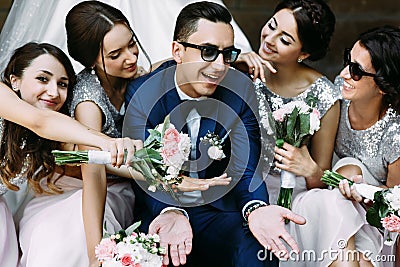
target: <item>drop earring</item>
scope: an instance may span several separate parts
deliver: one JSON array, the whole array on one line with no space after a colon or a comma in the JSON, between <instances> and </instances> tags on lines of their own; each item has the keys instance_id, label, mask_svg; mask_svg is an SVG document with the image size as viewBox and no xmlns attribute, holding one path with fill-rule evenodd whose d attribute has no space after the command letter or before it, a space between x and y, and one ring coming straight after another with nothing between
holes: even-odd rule
<instances>
[{"instance_id":1,"label":"drop earring","mask_svg":"<svg viewBox=\"0 0 400 267\"><path fill-rule=\"evenodd\" d=\"M99 83L100 83L97 75L96 74L94 65L91 69L91 72L90 72L93 76L94 74L95 80Z\"/></svg>"},{"instance_id":2,"label":"drop earring","mask_svg":"<svg viewBox=\"0 0 400 267\"><path fill-rule=\"evenodd\" d=\"M19 90L18 87L14 84L12 84L12 90L16 92L20 91Z\"/></svg>"}]
</instances>

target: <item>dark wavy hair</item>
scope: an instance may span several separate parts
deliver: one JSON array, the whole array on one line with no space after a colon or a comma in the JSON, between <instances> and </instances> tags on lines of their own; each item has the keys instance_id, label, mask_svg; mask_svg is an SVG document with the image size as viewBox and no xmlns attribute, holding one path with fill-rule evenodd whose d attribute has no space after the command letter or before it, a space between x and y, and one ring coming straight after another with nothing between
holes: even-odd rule
<instances>
[{"instance_id":1,"label":"dark wavy hair","mask_svg":"<svg viewBox=\"0 0 400 267\"><path fill-rule=\"evenodd\" d=\"M222 22L228 24L230 24L232 17L229 11L223 6L212 2L203 1L201 2L196 2L189 4L182 9L177 18L175 27L174 32L173 41L186 41L193 33L197 31L198 21L201 19L205 19L212 22Z\"/></svg>"},{"instance_id":2,"label":"dark wavy hair","mask_svg":"<svg viewBox=\"0 0 400 267\"><path fill-rule=\"evenodd\" d=\"M375 82L381 91L385 93L383 97L383 108L387 108L390 106L400 114L400 29L397 27L387 25L371 29L359 35L358 40L361 46L368 50L371 60L372 65L376 72L374 79Z\"/></svg>"},{"instance_id":3,"label":"dark wavy hair","mask_svg":"<svg viewBox=\"0 0 400 267\"><path fill-rule=\"evenodd\" d=\"M104 66L104 56L102 52L103 41L106 34L113 29L114 25L119 23L124 24L129 28L148 61L151 63L150 59L138 39L131 27L128 20L120 10L102 2L96 1L84 1L74 6L67 14L65 24L67 35L67 45L70 56L87 68L92 67L96 60L96 59L100 51L103 61L103 68Z\"/></svg>"},{"instance_id":4,"label":"dark wavy hair","mask_svg":"<svg viewBox=\"0 0 400 267\"><path fill-rule=\"evenodd\" d=\"M283 0L275 8L274 14L283 9L289 9L293 11L293 14L297 24L299 38L302 44L302 51L311 55L307 58L311 61L315 61L324 57L328 50L330 41L334 31L336 19L330 7L326 4L324 0Z\"/></svg>"},{"instance_id":5,"label":"dark wavy hair","mask_svg":"<svg viewBox=\"0 0 400 267\"><path fill-rule=\"evenodd\" d=\"M10 180L22 174L27 177L29 185L38 193L59 193L63 192L55 185L56 180L63 175L63 173L54 179L53 179L56 167L51 150L60 148L60 143L46 139L40 137L31 131L19 125L4 119L4 128L1 141L0 150L0 181L11 190L19 190L18 186L11 184ZM73 67L67 55L60 49L50 44L30 42L16 49L11 57L9 62L4 71L2 76L2 80L7 86L11 87L10 75L14 75L20 79L23 79L24 71L31 65L32 61L42 55L47 54L52 56L58 60L64 67L69 80L68 87L67 99L71 97L73 87L76 79ZM40 186L41 180L46 178L46 180L48 190L45 190ZM66 104L65 103L59 111L68 115ZM20 92L14 92L20 97Z\"/></svg>"}]
</instances>

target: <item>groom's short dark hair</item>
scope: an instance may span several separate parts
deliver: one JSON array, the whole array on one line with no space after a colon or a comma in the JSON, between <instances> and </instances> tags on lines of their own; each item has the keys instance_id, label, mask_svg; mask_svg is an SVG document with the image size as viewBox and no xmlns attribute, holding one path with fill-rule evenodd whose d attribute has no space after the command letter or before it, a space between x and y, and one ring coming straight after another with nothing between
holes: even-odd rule
<instances>
[{"instance_id":1,"label":"groom's short dark hair","mask_svg":"<svg viewBox=\"0 0 400 267\"><path fill-rule=\"evenodd\" d=\"M175 27L173 41L187 41L190 35L197 31L198 21L201 19L205 19L212 22L222 22L228 24L230 24L232 17L229 11L223 6L219 4L211 2L205 1L191 3L184 7L179 14L177 18Z\"/></svg>"}]
</instances>

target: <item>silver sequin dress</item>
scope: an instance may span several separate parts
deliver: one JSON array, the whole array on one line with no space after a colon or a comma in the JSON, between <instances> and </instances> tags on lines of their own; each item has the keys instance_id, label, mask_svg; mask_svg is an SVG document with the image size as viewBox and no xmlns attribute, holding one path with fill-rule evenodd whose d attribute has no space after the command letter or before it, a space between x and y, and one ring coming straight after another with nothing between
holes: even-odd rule
<instances>
[{"instance_id":1,"label":"silver sequin dress","mask_svg":"<svg viewBox=\"0 0 400 267\"><path fill-rule=\"evenodd\" d=\"M348 116L348 108L351 102L344 99L341 103L341 117L336 141L335 150L336 155L340 158L349 157L355 158L362 162L372 176L375 181L368 182L379 185L385 185L388 171L388 165L400 158L400 117L393 109L389 108L383 118L367 129L363 130L355 130L351 128Z\"/></svg>"},{"instance_id":2,"label":"silver sequin dress","mask_svg":"<svg viewBox=\"0 0 400 267\"><path fill-rule=\"evenodd\" d=\"M26 266L29 262L29 266L52 266L56 262L62 262L64 266L88 266L86 242L82 213L82 181L74 178L64 176L56 183L64 189L64 194L53 196L43 196L33 199L25 209L20 225L20 245L22 250L21 265ZM102 132L112 137L121 137L121 130L122 117L112 104L95 76L86 69L78 74L77 81L73 94L73 98L69 106L72 116L77 105L85 101L92 101L99 107L103 114L103 123ZM127 227L133 223L134 192L129 181L117 182L113 181L107 188L107 194L104 217L104 224L109 232L115 232ZM47 242L42 236L52 235L52 242ZM68 233L68 240L65 239L65 233ZM108 174L106 178L112 178Z\"/></svg>"},{"instance_id":3,"label":"silver sequin dress","mask_svg":"<svg viewBox=\"0 0 400 267\"><path fill-rule=\"evenodd\" d=\"M352 203L343 197L338 190L317 189L307 190L304 177L296 177L296 186L293 193L292 211L306 218L307 223L301 226L291 223L286 225L287 229L298 244L301 252L298 256L292 253L290 261L281 261L279 266L313 266L311 267L329 266L332 262L332 260L327 252L332 251L333 254L338 251L343 244L342 240L347 240L359 230L364 235L372 235L372 239L367 239L361 240L363 244L360 249L372 251L376 255L380 250L378 232L370 227L365 230L363 226L365 219L358 216L359 212ZM259 102L259 109L261 120L262 131L264 131L264 138L270 138L271 133L268 135L268 126L263 119L266 115L269 106L274 111L287 102L297 100L305 100L308 95L312 95L318 99L317 108L323 117L333 104L341 98L340 88L336 86L325 77L321 77L314 82L309 88L294 98L284 98L272 92L263 84L260 81L256 82L256 90ZM280 175L272 168L268 174L264 173L267 177L266 181L271 204L275 204L279 193L280 183ZM264 143L264 147L265 153L273 153L274 142ZM368 244L377 242L378 246ZM367 245L363 245L366 241Z\"/></svg>"},{"instance_id":4,"label":"silver sequin dress","mask_svg":"<svg viewBox=\"0 0 400 267\"><path fill-rule=\"evenodd\" d=\"M272 162L274 152L275 140L268 123L268 112L277 110L283 105L292 101L306 101L307 98L311 96L317 99L316 107L320 113L322 118L327 112L341 97L341 93L327 77L323 76L314 81L309 87L297 96L290 98L281 97L273 92L259 79L256 80L255 85L255 89L258 102L260 119L263 148L263 156L265 163L268 167L263 169L269 170L270 177L267 180L268 190L271 204L276 204L280 186L280 177L279 170L275 169ZM296 187L294 190L294 196L298 193L306 190L306 185L304 177L298 177ZM266 176L267 172L264 172L264 176Z\"/></svg>"}]
</instances>

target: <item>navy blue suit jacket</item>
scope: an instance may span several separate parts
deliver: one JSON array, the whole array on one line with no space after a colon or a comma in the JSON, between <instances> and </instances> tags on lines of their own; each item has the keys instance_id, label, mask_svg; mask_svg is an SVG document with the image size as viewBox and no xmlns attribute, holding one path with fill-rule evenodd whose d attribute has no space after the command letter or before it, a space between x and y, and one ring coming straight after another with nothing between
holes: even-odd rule
<instances>
[{"instance_id":1,"label":"navy blue suit jacket","mask_svg":"<svg viewBox=\"0 0 400 267\"><path fill-rule=\"evenodd\" d=\"M242 74L233 70L229 70L226 76L209 99L208 114L202 118L197 143L197 153L201 159L199 163L201 169L198 173L199 178L211 178L226 172L232 179L231 185L227 187L223 186L212 187L202 193L205 199L216 199L209 204L218 209L225 211L240 211L249 200L261 200L268 203L268 195L265 184L262 180L261 167L259 167L261 146L259 125L257 118L257 103L252 81ZM171 123L175 125L177 129L185 131L186 116L182 111L181 101L175 87L174 77L176 66L175 61L167 61L156 70L131 82L128 86L126 96L127 108L124 123L123 136L144 140L148 135L148 130L163 122L166 115L170 114ZM231 129L229 136L224 143L224 151L227 157L221 161L209 159L206 153L208 146L199 142L199 138L205 135L208 131L216 133L222 138ZM169 197L163 196L160 202L160 194L168 194L159 192L153 193L147 192L142 196L150 213L153 218L159 214L163 208L173 205L180 206L171 197L169 202L164 200Z\"/></svg>"}]
</instances>

